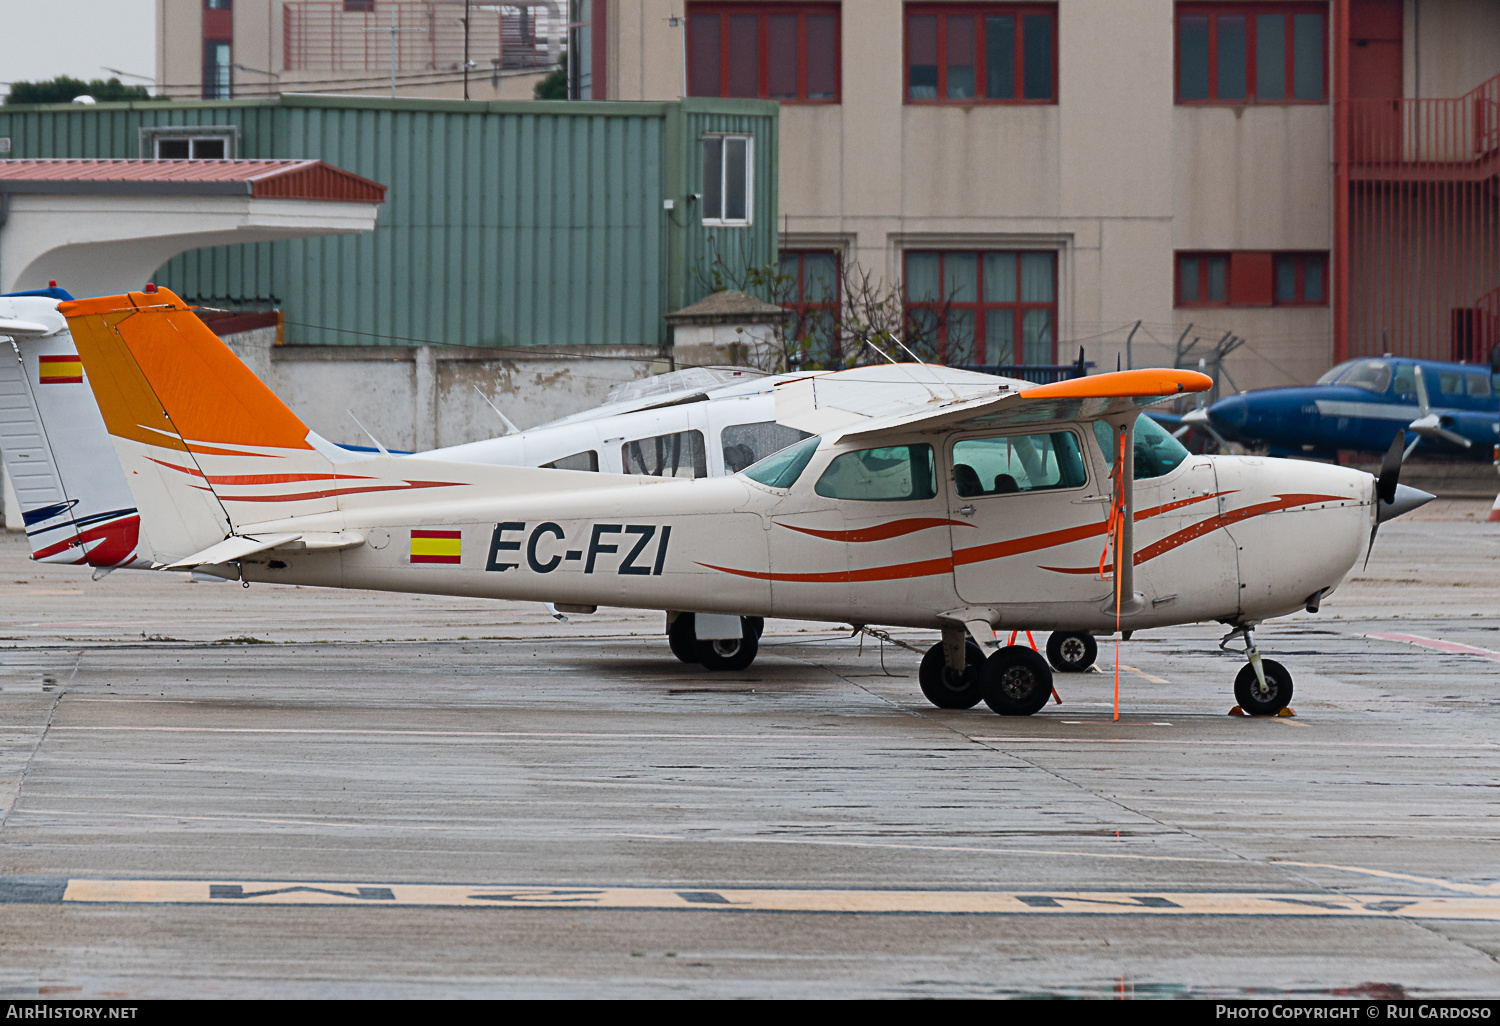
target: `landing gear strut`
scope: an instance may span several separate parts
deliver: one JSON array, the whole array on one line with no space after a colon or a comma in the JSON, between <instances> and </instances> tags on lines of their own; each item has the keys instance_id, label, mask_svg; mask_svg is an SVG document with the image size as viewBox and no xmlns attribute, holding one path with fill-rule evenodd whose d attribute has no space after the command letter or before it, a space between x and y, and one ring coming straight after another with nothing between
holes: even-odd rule
<instances>
[{"instance_id":1,"label":"landing gear strut","mask_svg":"<svg viewBox=\"0 0 1500 1026\"><path fill-rule=\"evenodd\" d=\"M1248 663L1237 675L1234 686L1235 697L1242 711L1250 715L1274 716L1289 704L1293 693L1292 677L1283 665L1273 660L1262 658L1253 640L1252 625L1237 626L1220 641L1220 649L1230 652L1229 643L1237 637L1243 639Z\"/></svg>"}]
</instances>

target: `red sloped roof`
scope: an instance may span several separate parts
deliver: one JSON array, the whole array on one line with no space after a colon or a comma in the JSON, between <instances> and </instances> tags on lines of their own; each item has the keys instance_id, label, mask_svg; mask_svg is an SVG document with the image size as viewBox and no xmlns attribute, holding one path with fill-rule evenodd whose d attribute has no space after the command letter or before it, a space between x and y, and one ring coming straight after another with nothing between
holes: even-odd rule
<instances>
[{"instance_id":1,"label":"red sloped roof","mask_svg":"<svg viewBox=\"0 0 1500 1026\"><path fill-rule=\"evenodd\" d=\"M0 192L34 192L104 194L238 194L264 198L380 203L384 201L386 186L318 160L132 160L82 159L0 159Z\"/></svg>"}]
</instances>

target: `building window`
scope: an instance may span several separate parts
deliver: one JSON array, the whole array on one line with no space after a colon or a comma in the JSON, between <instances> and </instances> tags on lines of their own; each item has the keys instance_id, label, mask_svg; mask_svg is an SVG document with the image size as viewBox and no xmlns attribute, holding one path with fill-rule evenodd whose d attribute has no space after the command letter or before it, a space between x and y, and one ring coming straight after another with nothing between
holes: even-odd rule
<instances>
[{"instance_id":1,"label":"building window","mask_svg":"<svg viewBox=\"0 0 1500 1026\"><path fill-rule=\"evenodd\" d=\"M1322 252L1273 254L1265 251L1235 251L1231 252L1183 252L1176 255L1176 306L1181 307L1327 306L1327 254Z\"/></svg>"},{"instance_id":2,"label":"building window","mask_svg":"<svg viewBox=\"0 0 1500 1026\"><path fill-rule=\"evenodd\" d=\"M215 126L202 125L189 127L180 126L148 127L139 130L139 156L143 159L173 160L178 159L234 159L237 155L238 130L236 126Z\"/></svg>"},{"instance_id":3,"label":"building window","mask_svg":"<svg viewBox=\"0 0 1500 1026\"><path fill-rule=\"evenodd\" d=\"M1275 305L1293 305L1322 306L1327 304L1326 273L1326 253L1294 253L1290 254L1277 254L1274 258L1274 294L1273 301Z\"/></svg>"},{"instance_id":4,"label":"building window","mask_svg":"<svg viewBox=\"0 0 1500 1026\"><path fill-rule=\"evenodd\" d=\"M905 286L908 317L913 333L932 356L949 365L1050 365L1055 363L1056 283L1056 255L1051 252L908 252L905 257Z\"/></svg>"},{"instance_id":5,"label":"building window","mask_svg":"<svg viewBox=\"0 0 1500 1026\"><path fill-rule=\"evenodd\" d=\"M1182 3L1177 6L1177 101L1181 104L1281 104L1326 102L1327 9L1325 4L1267 3L1252 4Z\"/></svg>"},{"instance_id":6,"label":"building window","mask_svg":"<svg viewBox=\"0 0 1500 1026\"><path fill-rule=\"evenodd\" d=\"M840 350L837 329L840 300L840 255L835 251L781 251L779 268L785 285L783 306L795 312L791 337L799 344L801 368L834 368L843 366L843 355Z\"/></svg>"},{"instance_id":7,"label":"building window","mask_svg":"<svg viewBox=\"0 0 1500 1026\"><path fill-rule=\"evenodd\" d=\"M1007 4L959 5L908 4L906 8L906 103L970 104L975 103L1056 103L1057 38L1055 5L1031 6Z\"/></svg>"},{"instance_id":8,"label":"building window","mask_svg":"<svg viewBox=\"0 0 1500 1026\"><path fill-rule=\"evenodd\" d=\"M1229 270L1229 254L1188 253L1178 255L1177 292L1177 306L1229 306L1228 280Z\"/></svg>"},{"instance_id":9,"label":"building window","mask_svg":"<svg viewBox=\"0 0 1500 1026\"><path fill-rule=\"evenodd\" d=\"M211 10L227 10L232 9L232 0L204 0L204 8Z\"/></svg>"},{"instance_id":10,"label":"building window","mask_svg":"<svg viewBox=\"0 0 1500 1026\"><path fill-rule=\"evenodd\" d=\"M374 0L343 0L343 8L345 12L373 12L375 8L375 4Z\"/></svg>"},{"instance_id":11,"label":"building window","mask_svg":"<svg viewBox=\"0 0 1500 1026\"><path fill-rule=\"evenodd\" d=\"M693 96L764 98L790 103L835 103L839 102L840 5L793 3L688 3L689 93Z\"/></svg>"},{"instance_id":12,"label":"building window","mask_svg":"<svg viewBox=\"0 0 1500 1026\"><path fill-rule=\"evenodd\" d=\"M606 98L605 86L606 0L570 0L570 11L568 57L569 98L575 100L601 100Z\"/></svg>"},{"instance_id":13,"label":"building window","mask_svg":"<svg viewBox=\"0 0 1500 1026\"><path fill-rule=\"evenodd\" d=\"M231 79L231 41L211 39L204 42L203 99L231 99L232 84Z\"/></svg>"},{"instance_id":14,"label":"building window","mask_svg":"<svg viewBox=\"0 0 1500 1026\"><path fill-rule=\"evenodd\" d=\"M703 158L704 180L702 196L702 220L705 225L745 226L750 224L753 205L753 138L746 136L711 136L703 139Z\"/></svg>"}]
</instances>

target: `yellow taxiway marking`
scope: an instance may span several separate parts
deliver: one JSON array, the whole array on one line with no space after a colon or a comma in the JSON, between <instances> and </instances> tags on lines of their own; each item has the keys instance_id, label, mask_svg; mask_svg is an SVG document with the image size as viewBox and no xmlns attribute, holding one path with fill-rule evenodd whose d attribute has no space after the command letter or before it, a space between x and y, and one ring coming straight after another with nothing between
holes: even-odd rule
<instances>
[{"instance_id":1,"label":"yellow taxiway marking","mask_svg":"<svg viewBox=\"0 0 1500 1026\"><path fill-rule=\"evenodd\" d=\"M1500 899L1470 896L1410 896L1365 894L1142 891L1060 891L811 890L789 889L611 887L273 881L145 880L71 879L61 900L78 903L262 905L424 906L639 910L688 910L865 914L991 914L1302 916L1500 921Z\"/></svg>"},{"instance_id":2,"label":"yellow taxiway marking","mask_svg":"<svg viewBox=\"0 0 1500 1026\"><path fill-rule=\"evenodd\" d=\"M1120 663L1120 669L1130 672L1142 678L1151 683L1160 684L1167 684L1171 682L1161 677L1150 674L1135 667Z\"/></svg>"}]
</instances>

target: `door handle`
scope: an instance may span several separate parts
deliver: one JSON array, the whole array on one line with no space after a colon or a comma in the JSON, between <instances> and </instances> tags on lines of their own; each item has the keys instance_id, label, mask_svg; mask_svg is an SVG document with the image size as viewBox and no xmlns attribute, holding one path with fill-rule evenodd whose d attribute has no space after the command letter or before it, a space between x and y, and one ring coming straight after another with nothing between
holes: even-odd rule
<instances>
[{"instance_id":1,"label":"door handle","mask_svg":"<svg viewBox=\"0 0 1500 1026\"><path fill-rule=\"evenodd\" d=\"M975 508L971 505L966 505L958 510L959 514L965 517L972 517L975 512Z\"/></svg>"}]
</instances>

